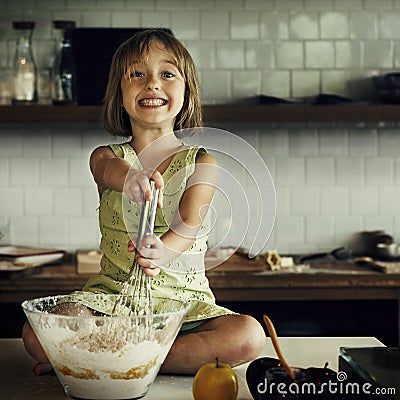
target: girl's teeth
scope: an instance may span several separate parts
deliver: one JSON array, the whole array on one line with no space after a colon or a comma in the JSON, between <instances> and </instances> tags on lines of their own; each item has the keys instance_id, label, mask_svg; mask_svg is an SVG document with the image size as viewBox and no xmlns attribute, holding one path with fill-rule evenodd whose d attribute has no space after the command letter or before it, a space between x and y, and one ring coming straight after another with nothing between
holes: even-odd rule
<instances>
[{"instance_id":1,"label":"girl's teeth","mask_svg":"<svg viewBox=\"0 0 400 400\"><path fill-rule=\"evenodd\" d=\"M165 101L162 99L143 99L139 101L142 106L161 106L165 104Z\"/></svg>"}]
</instances>

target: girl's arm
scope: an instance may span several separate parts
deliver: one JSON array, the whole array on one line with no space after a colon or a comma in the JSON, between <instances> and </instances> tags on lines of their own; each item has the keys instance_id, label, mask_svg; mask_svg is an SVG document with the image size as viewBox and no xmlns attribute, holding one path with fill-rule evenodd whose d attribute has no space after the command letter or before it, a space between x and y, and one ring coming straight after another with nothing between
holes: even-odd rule
<instances>
[{"instance_id":1,"label":"girl's arm","mask_svg":"<svg viewBox=\"0 0 400 400\"><path fill-rule=\"evenodd\" d=\"M106 188L110 188L119 192L122 192L126 176L131 166L123 159L116 157L112 150L106 146L102 146L95 149L90 156L90 169L98 188L100 196Z\"/></svg>"},{"instance_id":2,"label":"girl's arm","mask_svg":"<svg viewBox=\"0 0 400 400\"><path fill-rule=\"evenodd\" d=\"M97 186L100 196L106 188L121 192L125 192L129 199L140 204L142 200L142 192L147 200L150 200L151 192L148 183L150 179L154 180L156 187L162 191L164 185L162 177L159 172L148 169L140 171L132 168L128 162L121 158L117 157L109 147L102 146L95 149L92 153L90 159L90 168ZM158 202L159 207L162 207L162 196L160 196Z\"/></svg>"},{"instance_id":3,"label":"girl's arm","mask_svg":"<svg viewBox=\"0 0 400 400\"><path fill-rule=\"evenodd\" d=\"M195 241L197 232L201 225L207 212L214 195L219 175L218 165L216 159L211 155L207 153L199 153L196 159L196 169L194 173L188 181L187 188L181 200L178 213L168 231L158 239L154 236L145 237L141 244L140 253L137 258L139 263L146 271L150 275L154 275L158 272L156 267L165 265L177 257L183 252L187 250ZM133 243L130 243L130 251L134 250ZM155 268L155 272L150 270Z\"/></svg>"}]
</instances>

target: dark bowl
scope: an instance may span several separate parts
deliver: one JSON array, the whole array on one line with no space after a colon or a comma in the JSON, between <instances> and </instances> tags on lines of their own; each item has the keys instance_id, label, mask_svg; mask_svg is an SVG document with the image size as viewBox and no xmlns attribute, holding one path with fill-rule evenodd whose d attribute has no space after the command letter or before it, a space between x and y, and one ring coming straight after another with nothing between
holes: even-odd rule
<instances>
[{"instance_id":1,"label":"dark bowl","mask_svg":"<svg viewBox=\"0 0 400 400\"><path fill-rule=\"evenodd\" d=\"M292 368L295 374L295 381L293 381L282 366L279 360L274 358L264 357L255 360L250 363L246 371L246 381L254 400L279 400L283 399L287 400L308 399L342 399L338 393L329 393L327 389L329 382L338 383L336 372L328 368L317 368L313 367L307 368Z\"/></svg>"},{"instance_id":2,"label":"dark bowl","mask_svg":"<svg viewBox=\"0 0 400 400\"><path fill-rule=\"evenodd\" d=\"M390 73L380 76L376 76L372 77L374 86L377 93L379 97L383 103L396 104L400 104L400 73Z\"/></svg>"},{"instance_id":3,"label":"dark bowl","mask_svg":"<svg viewBox=\"0 0 400 400\"><path fill-rule=\"evenodd\" d=\"M384 76L387 83L388 88L396 90L400 90L400 73L389 73L385 75Z\"/></svg>"}]
</instances>

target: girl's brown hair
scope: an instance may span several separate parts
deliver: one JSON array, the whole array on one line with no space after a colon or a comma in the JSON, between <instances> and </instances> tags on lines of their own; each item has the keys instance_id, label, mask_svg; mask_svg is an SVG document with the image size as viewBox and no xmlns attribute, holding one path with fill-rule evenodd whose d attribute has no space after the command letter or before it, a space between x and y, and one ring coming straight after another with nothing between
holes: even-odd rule
<instances>
[{"instance_id":1,"label":"girl's brown hair","mask_svg":"<svg viewBox=\"0 0 400 400\"><path fill-rule=\"evenodd\" d=\"M138 32L119 46L112 59L107 88L104 100L103 121L104 126L107 131L116 136L130 137L132 133L129 117L123 106L123 102L121 88L121 79L125 76L133 57L142 58L148 53L150 45L154 42L160 42L174 59L177 67L184 79L185 83L184 103L181 109L175 120L174 131L189 128L200 127L202 122L202 116L200 99L198 78L193 60L190 54L180 41L164 30L160 29L152 29Z\"/></svg>"}]
</instances>

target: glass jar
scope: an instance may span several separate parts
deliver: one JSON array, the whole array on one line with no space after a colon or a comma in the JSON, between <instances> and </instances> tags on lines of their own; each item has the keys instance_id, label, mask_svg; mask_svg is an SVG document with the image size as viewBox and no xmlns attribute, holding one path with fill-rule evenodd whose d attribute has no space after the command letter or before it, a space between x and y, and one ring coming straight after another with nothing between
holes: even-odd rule
<instances>
[{"instance_id":1,"label":"glass jar","mask_svg":"<svg viewBox=\"0 0 400 400\"><path fill-rule=\"evenodd\" d=\"M12 105L23 105L34 104L38 102L37 85L37 68L34 59L32 49L32 36L35 25L35 22L29 21L13 21L13 27L18 35L12 75L13 75L13 82Z\"/></svg>"},{"instance_id":2,"label":"glass jar","mask_svg":"<svg viewBox=\"0 0 400 400\"><path fill-rule=\"evenodd\" d=\"M53 79L52 98L53 104L59 105L66 104L71 104L76 102L75 79L75 68L70 30L75 28L75 22L66 20L58 20L53 22L55 32L56 46L56 52L53 73Z\"/></svg>"}]
</instances>

